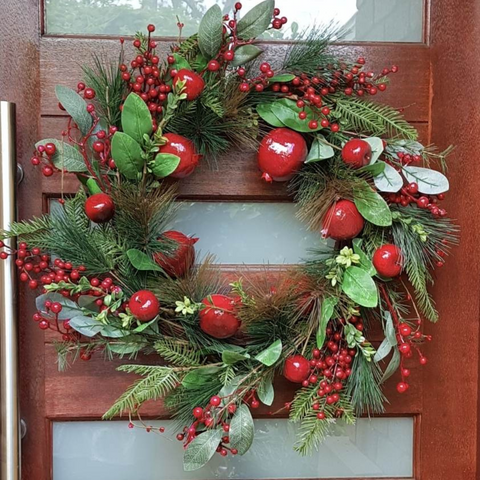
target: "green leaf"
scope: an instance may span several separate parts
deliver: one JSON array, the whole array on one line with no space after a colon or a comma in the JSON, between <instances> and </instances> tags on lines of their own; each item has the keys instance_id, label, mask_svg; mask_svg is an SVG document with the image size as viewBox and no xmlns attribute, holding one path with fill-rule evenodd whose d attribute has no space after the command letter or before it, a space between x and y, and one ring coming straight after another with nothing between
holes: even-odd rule
<instances>
[{"instance_id":1,"label":"green leaf","mask_svg":"<svg viewBox=\"0 0 480 480\"><path fill-rule=\"evenodd\" d=\"M176 155L167 153L158 153L153 163L152 161L149 165L154 175L158 178L162 178L166 177L174 172L177 168L180 163L180 157Z\"/></svg>"},{"instance_id":2,"label":"green leaf","mask_svg":"<svg viewBox=\"0 0 480 480\"><path fill-rule=\"evenodd\" d=\"M196 437L188 446L184 454L184 471L193 471L201 468L208 463L215 453L223 435L223 429L217 429L215 430L207 430Z\"/></svg>"},{"instance_id":3,"label":"green leaf","mask_svg":"<svg viewBox=\"0 0 480 480\"><path fill-rule=\"evenodd\" d=\"M199 47L203 55L204 55L208 58L214 58L218 53L222 44L223 32L223 17L221 9L216 3L206 11L200 23L198 33L198 41Z\"/></svg>"},{"instance_id":4,"label":"green leaf","mask_svg":"<svg viewBox=\"0 0 480 480\"><path fill-rule=\"evenodd\" d=\"M101 332L105 325L94 318L80 315L70 318L69 322L70 326L75 330L87 337L92 337Z\"/></svg>"},{"instance_id":5,"label":"green leaf","mask_svg":"<svg viewBox=\"0 0 480 480\"><path fill-rule=\"evenodd\" d=\"M372 155L370 162L370 164L371 164L375 163L380 156L384 150L383 142L381 138L377 137L371 137L367 138L362 139L371 145Z\"/></svg>"},{"instance_id":6,"label":"green leaf","mask_svg":"<svg viewBox=\"0 0 480 480\"><path fill-rule=\"evenodd\" d=\"M274 103L259 103L256 108L257 112L262 119L267 123L273 126L278 127L283 127L285 126L273 113L271 108Z\"/></svg>"},{"instance_id":7,"label":"green leaf","mask_svg":"<svg viewBox=\"0 0 480 480\"><path fill-rule=\"evenodd\" d=\"M227 365L231 365L236 363L250 358L250 355L247 353L239 353L234 351L228 350L224 350L222 353L222 359L223 363Z\"/></svg>"},{"instance_id":8,"label":"green leaf","mask_svg":"<svg viewBox=\"0 0 480 480\"><path fill-rule=\"evenodd\" d=\"M140 333L144 331L149 327L157 322L157 318L155 318L149 322L143 323L134 329L133 332L138 333Z\"/></svg>"},{"instance_id":9,"label":"green leaf","mask_svg":"<svg viewBox=\"0 0 480 480\"><path fill-rule=\"evenodd\" d=\"M426 168L409 166L403 167L403 173L408 182L417 182L419 192L430 195L435 195L449 191L449 182L446 176L437 171Z\"/></svg>"},{"instance_id":10,"label":"green leaf","mask_svg":"<svg viewBox=\"0 0 480 480\"><path fill-rule=\"evenodd\" d=\"M73 301L56 292L48 292L37 297L35 303L36 301L36 309L44 316L48 318L53 318L53 314L48 311L45 306L45 302L47 301L60 303L63 307L61 312L58 315L59 320L64 320L69 319L77 315L81 315L81 310L79 306Z\"/></svg>"},{"instance_id":11,"label":"green leaf","mask_svg":"<svg viewBox=\"0 0 480 480\"><path fill-rule=\"evenodd\" d=\"M381 174L385 169L385 162L379 161L378 162L371 164L362 167L355 172L360 173L366 172L369 173L373 176L375 176Z\"/></svg>"},{"instance_id":12,"label":"green leaf","mask_svg":"<svg viewBox=\"0 0 480 480\"><path fill-rule=\"evenodd\" d=\"M282 350L282 343L280 339L279 339L274 342L266 349L261 352L255 356L255 360L256 360L267 366L272 366L280 357Z\"/></svg>"},{"instance_id":13,"label":"green leaf","mask_svg":"<svg viewBox=\"0 0 480 480\"><path fill-rule=\"evenodd\" d=\"M302 109L299 108L294 101L286 99L282 99L274 102L271 107L272 113L285 125L290 128L299 132L310 133L320 130L322 128L320 125L315 129L309 129L309 122L314 119L314 115L310 107L305 107L303 110L307 113L307 117L303 120L299 118L299 113Z\"/></svg>"},{"instance_id":14,"label":"green leaf","mask_svg":"<svg viewBox=\"0 0 480 480\"><path fill-rule=\"evenodd\" d=\"M292 81L295 77L295 75L293 74L279 74L269 78L269 82L272 83L279 83Z\"/></svg>"},{"instance_id":15,"label":"green leaf","mask_svg":"<svg viewBox=\"0 0 480 480\"><path fill-rule=\"evenodd\" d=\"M361 306L368 307L376 307L378 303L378 294L375 282L369 274L362 268L351 266L346 269L344 275L342 282L342 290L348 297Z\"/></svg>"},{"instance_id":16,"label":"green leaf","mask_svg":"<svg viewBox=\"0 0 480 480\"><path fill-rule=\"evenodd\" d=\"M389 354L392 349L392 345L391 344L387 338L384 338L384 339L378 348L374 356L374 362L378 362L384 359Z\"/></svg>"},{"instance_id":17,"label":"green leaf","mask_svg":"<svg viewBox=\"0 0 480 480\"><path fill-rule=\"evenodd\" d=\"M52 138L48 138L40 141L35 144L36 149L39 145L44 145L47 143L53 143L56 148L56 152L51 158L54 165L59 169L74 173L83 172L87 171L84 159L82 155L77 148L65 142Z\"/></svg>"},{"instance_id":18,"label":"green leaf","mask_svg":"<svg viewBox=\"0 0 480 480\"><path fill-rule=\"evenodd\" d=\"M89 192L91 194L101 193L102 191L95 180L92 178L88 178L86 182L86 185Z\"/></svg>"},{"instance_id":19,"label":"green leaf","mask_svg":"<svg viewBox=\"0 0 480 480\"><path fill-rule=\"evenodd\" d=\"M335 307L338 302L338 298L334 297L328 297L323 300L321 308L321 313L319 325L317 332L316 338L317 346L319 349L323 348L324 340L325 342L327 324L332 317L334 312Z\"/></svg>"},{"instance_id":20,"label":"green leaf","mask_svg":"<svg viewBox=\"0 0 480 480\"><path fill-rule=\"evenodd\" d=\"M266 31L270 24L273 14L275 4L274 0L266 0L258 4L245 14L245 16L240 19L237 24L237 33L238 37L246 40L258 37L260 35Z\"/></svg>"},{"instance_id":21,"label":"green leaf","mask_svg":"<svg viewBox=\"0 0 480 480\"><path fill-rule=\"evenodd\" d=\"M360 264L362 268L366 271L372 276L376 275L376 270L371 260L363 250L361 249L362 239L356 238L352 241L354 251L360 258Z\"/></svg>"},{"instance_id":22,"label":"green leaf","mask_svg":"<svg viewBox=\"0 0 480 480\"><path fill-rule=\"evenodd\" d=\"M389 363L389 364L385 370L381 379L381 383L383 383L384 382L394 374L400 365L400 359L401 357L398 349L394 349L392 358Z\"/></svg>"},{"instance_id":23,"label":"green leaf","mask_svg":"<svg viewBox=\"0 0 480 480\"><path fill-rule=\"evenodd\" d=\"M102 336L110 338L120 338L128 336L130 333L129 331L118 328L111 325L104 325L100 333Z\"/></svg>"},{"instance_id":24,"label":"green leaf","mask_svg":"<svg viewBox=\"0 0 480 480\"><path fill-rule=\"evenodd\" d=\"M191 371L183 378L182 382L182 386L187 389L195 389L211 382L212 378L213 377L217 378L220 367L202 367Z\"/></svg>"},{"instance_id":25,"label":"green leaf","mask_svg":"<svg viewBox=\"0 0 480 480\"><path fill-rule=\"evenodd\" d=\"M191 67L188 61L178 53L174 53L172 54L175 59L175 61L174 65L176 70L186 69L191 71Z\"/></svg>"},{"instance_id":26,"label":"green leaf","mask_svg":"<svg viewBox=\"0 0 480 480\"><path fill-rule=\"evenodd\" d=\"M354 188L354 202L361 215L367 220L373 224L379 226L390 226L392 223L392 217L390 209L384 199L377 193L365 182L363 188Z\"/></svg>"},{"instance_id":27,"label":"green leaf","mask_svg":"<svg viewBox=\"0 0 480 480\"><path fill-rule=\"evenodd\" d=\"M237 410L231 421L229 433L230 441L230 446L237 449L240 455L244 455L252 445L254 437L254 425L252 416L250 410L246 405L242 404Z\"/></svg>"},{"instance_id":28,"label":"green leaf","mask_svg":"<svg viewBox=\"0 0 480 480\"><path fill-rule=\"evenodd\" d=\"M262 403L268 406L271 406L274 400L274 389L272 379L268 377L264 377L258 386L257 393L258 397Z\"/></svg>"},{"instance_id":29,"label":"green leaf","mask_svg":"<svg viewBox=\"0 0 480 480\"><path fill-rule=\"evenodd\" d=\"M401 175L397 171L394 167L382 161L378 161L375 165L384 165L384 170L374 177L374 183L376 187L379 191L386 192L397 192L403 187L404 181Z\"/></svg>"},{"instance_id":30,"label":"green leaf","mask_svg":"<svg viewBox=\"0 0 480 480\"><path fill-rule=\"evenodd\" d=\"M311 163L334 157L334 152L333 148L325 143L325 137L319 134L314 140L311 147L306 159L304 163Z\"/></svg>"},{"instance_id":31,"label":"green leaf","mask_svg":"<svg viewBox=\"0 0 480 480\"><path fill-rule=\"evenodd\" d=\"M71 117L78 127L84 137L90 130L93 124L93 118L87 110L87 102L77 93L71 89L61 85L57 85L55 88L55 93L60 103Z\"/></svg>"},{"instance_id":32,"label":"green leaf","mask_svg":"<svg viewBox=\"0 0 480 480\"><path fill-rule=\"evenodd\" d=\"M132 180L136 180L144 165L143 152L139 144L130 136L122 132L116 132L112 139L112 157L119 171L127 178Z\"/></svg>"},{"instance_id":33,"label":"green leaf","mask_svg":"<svg viewBox=\"0 0 480 480\"><path fill-rule=\"evenodd\" d=\"M151 113L143 99L135 93L130 93L123 104L123 109L121 115L122 131L131 137L141 145L144 140L144 135L150 135L153 130Z\"/></svg>"},{"instance_id":34,"label":"green leaf","mask_svg":"<svg viewBox=\"0 0 480 480\"><path fill-rule=\"evenodd\" d=\"M126 253L129 260L133 267L141 271L157 271L164 272L148 255L141 251L136 249L129 249Z\"/></svg>"},{"instance_id":35,"label":"green leaf","mask_svg":"<svg viewBox=\"0 0 480 480\"><path fill-rule=\"evenodd\" d=\"M109 344L109 349L113 352L121 356L126 355L130 355L140 351L145 345L141 343L135 342L129 343L123 343L117 344L113 343Z\"/></svg>"},{"instance_id":36,"label":"green leaf","mask_svg":"<svg viewBox=\"0 0 480 480\"><path fill-rule=\"evenodd\" d=\"M239 47L235 51L235 56L231 64L234 67L240 66L245 64L253 60L259 56L264 51L256 46L251 44L247 44Z\"/></svg>"}]
</instances>

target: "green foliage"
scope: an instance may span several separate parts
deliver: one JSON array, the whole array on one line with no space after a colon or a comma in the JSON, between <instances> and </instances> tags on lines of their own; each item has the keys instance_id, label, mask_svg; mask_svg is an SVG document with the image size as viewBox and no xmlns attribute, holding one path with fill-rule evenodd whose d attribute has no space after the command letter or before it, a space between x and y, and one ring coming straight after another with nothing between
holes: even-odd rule
<instances>
[{"instance_id":1,"label":"green foliage","mask_svg":"<svg viewBox=\"0 0 480 480\"><path fill-rule=\"evenodd\" d=\"M192 367L201 365L201 358L200 351L187 343L171 338L166 337L155 343L154 347L157 353L166 361L170 364L178 366L187 366Z\"/></svg>"},{"instance_id":2,"label":"green foliage","mask_svg":"<svg viewBox=\"0 0 480 480\"><path fill-rule=\"evenodd\" d=\"M143 377L131 386L127 390L103 416L104 419L110 419L125 412L136 412L141 405L148 400L154 400L164 397L178 386L179 379L176 372L172 369L167 367L157 366L121 365L118 369L120 371L142 375Z\"/></svg>"}]
</instances>

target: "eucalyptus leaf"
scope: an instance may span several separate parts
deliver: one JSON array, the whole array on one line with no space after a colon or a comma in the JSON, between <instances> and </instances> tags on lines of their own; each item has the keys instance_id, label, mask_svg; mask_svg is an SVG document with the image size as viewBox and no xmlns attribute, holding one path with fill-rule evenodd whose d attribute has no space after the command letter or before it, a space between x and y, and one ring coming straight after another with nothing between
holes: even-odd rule
<instances>
[{"instance_id":1,"label":"eucalyptus leaf","mask_svg":"<svg viewBox=\"0 0 480 480\"><path fill-rule=\"evenodd\" d=\"M70 319L69 322L70 326L75 330L87 337L92 337L101 332L105 325L94 318L82 315L78 315Z\"/></svg>"},{"instance_id":2,"label":"eucalyptus leaf","mask_svg":"<svg viewBox=\"0 0 480 480\"><path fill-rule=\"evenodd\" d=\"M259 103L256 108L257 112L262 119L267 123L273 126L278 127L283 127L285 126L276 116L272 111L271 106L272 108L273 103Z\"/></svg>"},{"instance_id":3,"label":"eucalyptus leaf","mask_svg":"<svg viewBox=\"0 0 480 480\"><path fill-rule=\"evenodd\" d=\"M361 173L365 172L369 173L373 176L376 176L382 173L385 169L385 162L379 161L378 162L364 166L357 170L357 173Z\"/></svg>"},{"instance_id":4,"label":"eucalyptus leaf","mask_svg":"<svg viewBox=\"0 0 480 480\"><path fill-rule=\"evenodd\" d=\"M131 355L138 352L145 347L145 343L133 342L128 342L124 343L113 343L109 344L109 349L113 352L121 356L126 355Z\"/></svg>"},{"instance_id":5,"label":"eucalyptus leaf","mask_svg":"<svg viewBox=\"0 0 480 480\"><path fill-rule=\"evenodd\" d=\"M275 2L274 0L265 0L254 7L245 14L237 23L237 34L239 38L247 40L257 37L266 31L270 24L272 19Z\"/></svg>"},{"instance_id":6,"label":"eucalyptus leaf","mask_svg":"<svg viewBox=\"0 0 480 480\"><path fill-rule=\"evenodd\" d=\"M184 454L184 471L194 471L199 469L206 465L213 456L214 455L223 435L223 429L211 429L203 432L196 437L188 446Z\"/></svg>"},{"instance_id":7,"label":"eucalyptus leaf","mask_svg":"<svg viewBox=\"0 0 480 480\"><path fill-rule=\"evenodd\" d=\"M218 377L219 367L202 367L191 371L183 378L182 382L182 386L187 389L195 389L211 382L213 379Z\"/></svg>"},{"instance_id":8,"label":"eucalyptus leaf","mask_svg":"<svg viewBox=\"0 0 480 480\"><path fill-rule=\"evenodd\" d=\"M130 136L122 132L116 132L113 137L111 142L112 152L112 157L119 171L127 178L133 180L137 179L144 165L143 152L139 144Z\"/></svg>"},{"instance_id":9,"label":"eucalyptus leaf","mask_svg":"<svg viewBox=\"0 0 480 480\"><path fill-rule=\"evenodd\" d=\"M274 400L274 393L275 395L272 379L268 377L264 377L258 386L257 390L257 394L260 401L267 406L271 406Z\"/></svg>"},{"instance_id":10,"label":"eucalyptus leaf","mask_svg":"<svg viewBox=\"0 0 480 480\"><path fill-rule=\"evenodd\" d=\"M293 74L279 74L269 78L269 82L272 83L277 83L288 82L292 81L295 77L295 75Z\"/></svg>"},{"instance_id":11,"label":"eucalyptus leaf","mask_svg":"<svg viewBox=\"0 0 480 480\"><path fill-rule=\"evenodd\" d=\"M166 177L174 172L177 168L180 163L180 157L176 155L167 153L160 153L156 155L154 162L150 163L149 165L154 175L158 178L162 178Z\"/></svg>"},{"instance_id":12,"label":"eucalyptus leaf","mask_svg":"<svg viewBox=\"0 0 480 480\"><path fill-rule=\"evenodd\" d=\"M144 100L140 96L135 93L130 93L127 97L124 103L121 115L122 131L131 137L141 145L145 135L150 135L153 129L152 122L152 116Z\"/></svg>"},{"instance_id":13,"label":"eucalyptus leaf","mask_svg":"<svg viewBox=\"0 0 480 480\"><path fill-rule=\"evenodd\" d=\"M250 355L247 353L240 353L233 351L228 350L224 350L222 353L222 360L224 364L228 365L232 365L238 362L246 360L250 358Z\"/></svg>"},{"instance_id":14,"label":"eucalyptus leaf","mask_svg":"<svg viewBox=\"0 0 480 480\"><path fill-rule=\"evenodd\" d=\"M388 355L391 351L393 347L387 338L384 338L384 339L378 348L374 356L374 361L378 363L380 361L387 357Z\"/></svg>"},{"instance_id":15,"label":"eucalyptus leaf","mask_svg":"<svg viewBox=\"0 0 480 480\"><path fill-rule=\"evenodd\" d=\"M367 220L373 224L379 226L390 226L392 223L392 215L388 205L382 197L377 193L364 181L364 188L354 188L354 202L361 215Z\"/></svg>"},{"instance_id":16,"label":"eucalyptus leaf","mask_svg":"<svg viewBox=\"0 0 480 480\"><path fill-rule=\"evenodd\" d=\"M379 160L376 165L384 164L384 170L378 175L374 177L374 183L376 187L379 191L385 192L389 192L393 193L397 192L403 187L404 181L402 177L393 166Z\"/></svg>"},{"instance_id":17,"label":"eucalyptus leaf","mask_svg":"<svg viewBox=\"0 0 480 480\"><path fill-rule=\"evenodd\" d=\"M214 58L218 53L222 44L223 32L223 17L221 9L217 4L215 4L207 10L200 23L198 33L198 45L203 55L208 58Z\"/></svg>"},{"instance_id":18,"label":"eucalyptus leaf","mask_svg":"<svg viewBox=\"0 0 480 480\"><path fill-rule=\"evenodd\" d=\"M41 312L43 316L49 318L53 318L53 314L45 308L45 301L49 301L53 303L60 303L62 306L62 310L58 314L58 320L65 320L70 319L77 315L81 315L81 309L78 304L71 300L56 292L49 292L36 297L36 307L37 311Z\"/></svg>"},{"instance_id":19,"label":"eucalyptus leaf","mask_svg":"<svg viewBox=\"0 0 480 480\"><path fill-rule=\"evenodd\" d=\"M371 148L372 152L372 156L370 162L370 164L374 164L383 152L384 150L384 146L383 141L381 138L377 137L370 137L368 138L363 138L363 140L369 144Z\"/></svg>"},{"instance_id":20,"label":"eucalyptus leaf","mask_svg":"<svg viewBox=\"0 0 480 480\"><path fill-rule=\"evenodd\" d=\"M419 192L430 195L435 195L443 193L449 190L449 181L446 176L439 172L428 168L409 166L403 167L403 174L409 183L416 182L418 185Z\"/></svg>"},{"instance_id":21,"label":"eucalyptus leaf","mask_svg":"<svg viewBox=\"0 0 480 480\"><path fill-rule=\"evenodd\" d=\"M319 134L314 140L308 153L305 163L311 163L331 158L335 155L332 146L326 144L325 136Z\"/></svg>"},{"instance_id":22,"label":"eucalyptus leaf","mask_svg":"<svg viewBox=\"0 0 480 480\"><path fill-rule=\"evenodd\" d=\"M92 295L80 295L77 301L80 308L85 308L94 312L98 312L100 307L96 304L97 299L99 298Z\"/></svg>"},{"instance_id":23,"label":"eucalyptus leaf","mask_svg":"<svg viewBox=\"0 0 480 480\"><path fill-rule=\"evenodd\" d=\"M314 115L310 107L306 107L303 109L298 108L295 101L284 98L285 99L278 100L272 103L271 110L274 115L286 126L298 132L309 133L320 130L322 128L320 124L316 129L311 129L309 126L309 122L314 119ZM299 114L301 110L305 111L307 115L306 119L300 119Z\"/></svg>"},{"instance_id":24,"label":"eucalyptus leaf","mask_svg":"<svg viewBox=\"0 0 480 480\"><path fill-rule=\"evenodd\" d=\"M392 358L389 363L383 374L382 378L381 379L381 383L383 383L394 374L400 365L400 359L401 357L398 349L394 349Z\"/></svg>"},{"instance_id":25,"label":"eucalyptus leaf","mask_svg":"<svg viewBox=\"0 0 480 480\"><path fill-rule=\"evenodd\" d=\"M326 331L328 322L332 318L336 304L338 303L338 298L334 297L327 297L322 302L320 319L316 337L316 342L319 349L323 348L323 346L326 336Z\"/></svg>"},{"instance_id":26,"label":"eucalyptus leaf","mask_svg":"<svg viewBox=\"0 0 480 480\"><path fill-rule=\"evenodd\" d=\"M129 249L126 253L129 260L133 267L141 271L157 271L164 272L148 255L141 251L136 249Z\"/></svg>"},{"instance_id":27,"label":"eucalyptus leaf","mask_svg":"<svg viewBox=\"0 0 480 480\"><path fill-rule=\"evenodd\" d=\"M355 266L350 266L345 271L342 283L342 290L349 298L361 306L366 307L376 307L378 303L378 293L376 285L369 273L363 269Z\"/></svg>"},{"instance_id":28,"label":"eucalyptus leaf","mask_svg":"<svg viewBox=\"0 0 480 480\"><path fill-rule=\"evenodd\" d=\"M130 332L126 330L123 330L112 325L104 325L104 326L100 332L101 335L105 337L112 338L122 338L127 336L130 335Z\"/></svg>"},{"instance_id":29,"label":"eucalyptus leaf","mask_svg":"<svg viewBox=\"0 0 480 480\"><path fill-rule=\"evenodd\" d=\"M234 58L232 62L230 62L233 67L237 67L238 66L243 65L253 60L259 56L264 51L255 45L247 44L248 45L243 45L239 47L235 50L235 54Z\"/></svg>"},{"instance_id":30,"label":"eucalyptus leaf","mask_svg":"<svg viewBox=\"0 0 480 480\"><path fill-rule=\"evenodd\" d=\"M237 449L240 455L244 455L252 445L254 437L254 422L249 408L245 404L241 404L238 408L230 423L230 428L229 432L230 444L231 447Z\"/></svg>"},{"instance_id":31,"label":"eucalyptus leaf","mask_svg":"<svg viewBox=\"0 0 480 480\"><path fill-rule=\"evenodd\" d=\"M87 110L87 103L79 94L72 89L58 84L55 88L55 94L60 103L70 116L78 127L83 136L88 134L93 124L93 120L91 115Z\"/></svg>"},{"instance_id":32,"label":"eucalyptus leaf","mask_svg":"<svg viewBox=\"0 0 480 480\"><path fill-rule=\"evenodd\" d=\"M74 173L86 172L87 170L83 156L76 147L59 140L51 138L47 138L40 141L35 144L36 148L47 143L53 143L56 148L55 154L51 158L53 164L59 169Z\"/></svg>"},{"instance_id":33,"label":"eucalyptus leaf","mask_svg":"<svg viewBox=\"0 0 480 480\"><path fill-rule=\"evenodd\" d=\"M255 356L255 360L256 360L267 366L271 366L277 362L280 357L282 350L282 343L280 339L279 339L274 342L266 349L261 352Z\"/></svg>"}]
</instances>

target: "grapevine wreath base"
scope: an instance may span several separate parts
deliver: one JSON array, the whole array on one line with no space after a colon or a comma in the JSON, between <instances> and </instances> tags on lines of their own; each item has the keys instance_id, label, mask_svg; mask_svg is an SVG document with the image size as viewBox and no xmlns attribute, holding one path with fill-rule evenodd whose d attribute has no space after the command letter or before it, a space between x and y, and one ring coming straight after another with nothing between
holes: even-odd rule
<instances>
[{"instance_id":1,"label":"grapevine wreath base","mask_svg":"<svg viewBox=\"0 0 480 480\"><path fill-rule=\"evenodd\" d=\"M259 60L263 50L253 39L287 24L272 0L266 0L244 15L238 2L232 16L224 16L217 5L207 10L198 33L171 46L171 53L164 59L156 55L155 26L148 25L148 35L137 34L133 42L137 55L128 64L124 59L122 39L119 65L106 65L97 57L75 90L60 86L56 88L60 108L70 116L62 141L48 138L37 143L31 162L39 166L44 176L75 174L83 185L75 197L60 200L64 212L13 224L1 238L19 237L17 251L2 241L1 259L15 255L21 281L39 292L34 320L41 329L58 332L62 341L56 344L60 369L77 358L87 361L94 355L133 357L140 352L158 354L158 365L122 365L118 370L142 376L112 406L105 419L128 413L131 425L163 433L140 419L139 410L144 402L162 398L180 427L177 437L185 447L185 470L201 468L214 455L244 455L252 444L254 431L251 409L274 402L274 376L280 374L299 386L293 398L284 407L293 422L300 423L296 450L305 455L320 444L338 418L352 424L357 413L382 413L385 401L381 386L390 375L398 376L397 392L408 392L409 362L428 363L420 348L429 337L422 330L424 320L437 321L437 312L427 289L434 269L441 267L457 233L441 205L449 180L440 172L449 149L441 154L417 141L417 132L396 109L369 100L384 91L397 66L386 68L378 75L364 69L365 60L336 59L328 48L333 32L313 29L272 64ZM306 262L290 270L241 273L229 283L210 257L195 265L195 238L164 228L176 210L175 181L193 174L198 163L217 158L231 146L258 150L259 181L289 181L291 192L299 207L299 215L314 232L336 241L333 250L314 251ZM385 337L377 349L368 341L372 326L381 325Z\"/></svg>"}]
</instances>

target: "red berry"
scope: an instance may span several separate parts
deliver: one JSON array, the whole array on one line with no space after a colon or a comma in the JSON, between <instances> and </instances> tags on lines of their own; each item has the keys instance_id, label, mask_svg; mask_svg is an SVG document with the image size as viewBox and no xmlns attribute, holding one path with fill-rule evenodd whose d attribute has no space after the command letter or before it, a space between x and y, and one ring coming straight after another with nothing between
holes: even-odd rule
<instances>
[{"instance_id":1,"label":"red berry","mask_svg":"<svg viewBox=\"0 0 480 480\"><path fill-rule=\"evenodd\" d=\"M155 26L153 24L149 24L147 27L147 30L151 33L153 33L155 30Z\"/></svg>"},{"instance_id":2,"label":"red berry","mask_svg":"<svg viewBox=\"0 0 480 480\"><path fill-rule=\"evenodd\" d=\"M416 182L412 182L407 186L407 190L410 194L414 194L418 193L418 185Z\"/></svg>"},{"instance_id":3,"label":"red berry","mask_svg":"<svg viewBox=\"0 0 480 480\"><path fill-rule=\"evenodd\" d=\"M399 382L396 387L398 392L401 393L402 393L406 392L409 387L407 383L403 382Z\"/></svg>"},{"instance_id":4,"label":"red berry","mask_svg":"<svg viewBox=\"0 0 480 480\"><path fill-rule=\"evenodd\" d=\"M220 67L220 63L219 62L215 60L211 60L208 64L207 68L208 68L209 71L218 71Z\"/></svg>"},{"instance_id":5,"label":"red berry","mask_svg":"<svg viewBox=\"0 0 480 480\"><path fill-rule=\"evenodd\" d=\"M221 339L228 338L236 334L240 326L240 321L236 315L236 301L232 298L224 295L216 294L212 294L201 301L204 306L200 311L200 327L202 331L215 338Z\"/></svg>"},{"instance_id":6,"label":"red berry","mask_svg":"<svg viewBox=\"0 0 480 480\"><path fill-rule=\"evenodd\" d=\"M321 420L325 419L325 414L322 410L322 412L318 412L317 415L317 419Z\"/></svg>"},{"instance_id":7,"label":"red berry","mask_svg":"<svg viewBox=\"0 0 480 480\"><path fill-rule=\"evenodd\" d=\"M200 96L205 86L205 83L202 77L196 73L190 70L186 69L182 69L177 72L173 81L174 85L179 81L185 81L185 92L189 101L193 100Z\"/></svg>"},{"instance_id":8,"label":"red berry","mask_svg":"<svg viewBox=\"0 0 480 480\"><path fill-rule=\"evenodd\" d=\"M374 267L381 276L391 278L398 276L401 272L403 259L401 251L396 245L390 244L386 244L377 249L374 254L372 259Z\"/></svg>"},{"instance_id":9,"label":"red berry","mask_svg":"<svg viewBox=\"0 0 480 480\"><path fill-rule=\"evenodd\" d=\"M51 305L50 309L53 313L57 314L61 312L63 307L62 306L59 302L55 302Z\"/></svg>"},{"instance_id":10,"label":"red berry","mask_svg":"<svg viewBox=\"0 0 480 480\"><path fill-rule=\"evenodd\" d=\"M215 395L210 398L210 404L215 407L220 405L221 401L221 398L219 396Z\"/></svg>"},{"instance_id":11,"label":"red berry","mask_svg":"<svg viewBox=\"0 0 480 480\"><path fill-rule=\"evenodd\" d=\"M264 174L264 178L269 178L275 181L288 181L301 166L305 160L308 151L306 143L302 135L287 128L281 128L277 128L268 133L262 140L258 152L258 164L260 169Z\"/></svg>"},{"instance_id":12,"label":"red berry","mask_svg":"<svg viewBox=\"0 0 480 480\"><path fill-rule=\"evenodd\" d=\"M96 93L94 89L90 88L86 88L84 91L84 96L85 98L90 100L94 98L95 98Z\"/></svg>"},{"instance_id":13,"label":"red berry","mask_svg":"<svg viewBox=\"0 0 480 480\"><path fill-rule=\"evenodd\" d=\"M170 153L180 157L180 162L177 168L170 176L174 178L184 178L190 175L195 169L199 161L200 157L196 152L193 142L182 136L172 133L168 133L163 136L168 140L167 144L160 147L160 153Z\"/></svg>"},{"instance_id":14,"label":"red berry","mask_svg":"<svg viewBox=\"0 0 480 480\"><path fill-rule=\"evenodd\" d=\"M283 373L284 377L290 381L294 383L301 383L305 381L310 375L310 366L309 362L306 358L301 355L294 355L287 358L285 362Z\"/></svg>"},{"instance_id":15,"label":"red berry","mask_svg":"<svg viewBox=\"0 0 480 480\"><path fill-rule=\"evenodd\" d=\"M93 143L93 150L98 153L102 153L104 150L104 143L100 141L97 141Z\"/></svg>"},{"instance_id":16,"label":"red berry","mask_svg":"<svg viewBox=\"0 0 480 480\"><path fill-rule=\"evenodd\" d=\"M160 308L160 304L158 300L152 292L147 290L140 290L132 295L129 301L128 306L133 316L142 322L146 322L151 320L155 318L159 313Z\"/></svg>"},{"instance_id":17,"label":"red berry","mask_svg":"<svg viewBox=\"0 0 480 480\"><path fill-rule=\"evenodd\" d=\"M91 196L86 200L85 205L85 212L88 218L92 221L96 223L104 223L109 221L113 216L115 212L115 206L113 201L111 197L104 193L98 193Z\"/></svg>"},{"instance_id":18,"label":"red berry","mask_svg":"<svg viewBox=\"0 0 480 480\"><path fill-rule=\"evenodd\" d=\"M202 417L203 415L203 409L200 407L195 407L193 410L193 416L198 419Z\"/></svg>"},{"instance_id":19,"label":"red berry","mask_svg":"<svg viewBox=\"0 0 480 480\"><path fill-rule=\"evenodd\" d=\"M404 337L406 337L410 335L412 331L411 327L407 324L403 323L398 326L399 333Z\"/></svg>"},{"instance_id":20,"label":"red berry","mask_svg":"<svg viewBox=\"0 0 480 480\"><path fill-rule=\"evenodd\" d=\"M372 157L372 152L371 147L368 142L360 139L352 139L347 142L342 149L341 155L344 162L353 168L360 168L369 164Z\"/></svg>"},{"instance_id":21,"label":"red berry","mask_svg":"<svg viewBox=\"0 0 480 480\"><path fill-rule=\"evenodd\" d=\"M403 343L398 347L400 352L405 355L407 355L410 353L411 349L410 345L406 343Z\"/></svg>"},{"instance_id":22,"label":"red berry","mask_svg":"<svg viewBox=\"0 0 480 480\"><path fill-rule=\"evenodd\" d=\"M54 171L53 170L49 165L44 165L42 169L42 172L45 177L49 177L53 175Z\"/></svg>"},{"instance_id":23,"label":"red berry","mask_svg":"<svg viewBox=\"0 0 480 480\"><path fill-rule=\"evenodd\" d=\"M322 233L324 237L329 237L335 240L346 240L354 238L360 233L364 226L364 220L354 203L349 200L339 200L331 207L324 216Z\"/></svg>"},{"instance_id":24,"label":"red berry","mask_svg":"<svg viewBox=\"0 0 480 480\"><path fill-rule=\"evenodd\" d=\"M423 196L422 196L418 198L417 203L418 207L421 208L427 208L429 204L429 200L427 197Z\"/></svg>"},{"instance_id":25,"label":"red berry","mask_svg":"<svg viewBox=\"0 0 480 480\"><path fill-rule=\"evenodd\" d=\"M45 145L45 153L49 156L50 156L54 155L56 151L56 147L54 143L48 143L46 144Z\"/></svg>"},{"instance_id":26,"label":"red berry","mask_svg":"<svg viewBox=\"0 0 480 480\"><path fill-rule=\"evenodd\" d=\"M240 2L236 2L235 5L235 10L237 10L237 11L241 9L242 8L242 4Z\"/></svg>"},{"instance_id":27,"label":"red berry","mask_svg":"<svg viewBox=\"0 0 480 480\"><path fill-rule=\"evenodd\" d=\"M195 258L195 252L194 245L198 240L198 238L189 237L178 231L171 230L163 233L162 237L172 241L175 246L170 253L158 253L153 256L155 261L170 277L182 277L192 268Z\"/></svg>"},{"instance_id":28,"label":"red berry","mask_svg":"<svg viewBox=\"0 0 480 480\"><path fill-rule=\"evenodd\" d=\"M49 322L45 320L43 320L39 322L38 325L40 329L45 330L49 328Z\"/></svg>"},{"instance_id":29,"label":"red berry","mask_svg":"<svg viewBox=\"0 0 480 480\"><path fill-rule=\"evenodd\" d=\"M223 58L227 61L232 61L234 59L235 55L233 51L232 50L228 50L223 54Z\"/></svg>"},{"instance_id":30,"label":"red berry","mask_svg":"<svg viewBox=\"0 0 480 480\"><path fill-rule=\"evenodd\" d=\"M38 287L38 283L37 280L33 280L33 279L29 281L29 288L33 290L37 288Z\"/></svg>"}]
</instances>

